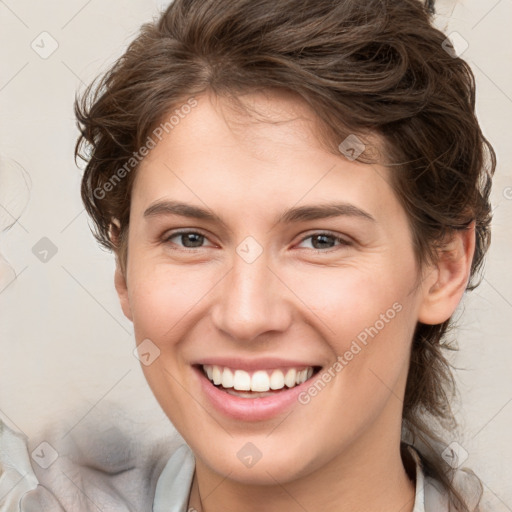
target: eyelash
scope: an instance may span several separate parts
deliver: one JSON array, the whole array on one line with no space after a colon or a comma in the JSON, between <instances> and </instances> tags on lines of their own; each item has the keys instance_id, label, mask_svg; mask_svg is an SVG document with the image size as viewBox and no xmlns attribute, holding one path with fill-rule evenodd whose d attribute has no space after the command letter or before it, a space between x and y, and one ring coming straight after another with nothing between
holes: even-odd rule
<instances>
[{"instance_id":1,"label":"eyelash","mask_svg":"<svg viewBox=\"0 0 512 512\"><path fill-rule=\"evenodd\" d=\"M301 239L299 243L301 243L310 238L316 237L325 236L332 238L335 242L339 242L339 246L348 246L352 245L352 243L343 238L340 237L333 233L326 231L321 231L312 233ZM175 237L179 235L190 234L197 234L202 236L207 239L208 237L203 233L199 231L185 230L172 232L163 238L163 243L173 243L169 241ZM337 249L331 248L324 250L311 248L310 250L314 251L317 253L323 253L330 252ZM183 250L188 252L192 252L198 249L202 249L204 247L186 248L180 248L175 250Z\"/></svg>"}]
</instances>

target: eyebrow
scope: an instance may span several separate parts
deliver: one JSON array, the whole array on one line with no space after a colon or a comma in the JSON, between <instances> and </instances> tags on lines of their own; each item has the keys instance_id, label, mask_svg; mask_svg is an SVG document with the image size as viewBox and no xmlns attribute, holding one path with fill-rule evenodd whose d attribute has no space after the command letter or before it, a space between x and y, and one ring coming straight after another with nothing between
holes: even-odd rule
<instances>
[{"instance_id":1,"label":"eyebrow","mask_svg":"<svg viewBox=\"0 0 512 512\"><path fill-rule=\"evenodd\" d=\"M369 213L349 203L328 203L317 205L308 205L290 208L279 215L274 224L294 223L304 221L308 221L343 216L354 217L373 222L377 222L375 218ZM150 206L145 210L143 215L145 218L166 215L176 215L218 223L226 227L226 223L221 218L210 211L200 207L177 201L165 200L160 200Z\"/></svg>"}]
</instances>

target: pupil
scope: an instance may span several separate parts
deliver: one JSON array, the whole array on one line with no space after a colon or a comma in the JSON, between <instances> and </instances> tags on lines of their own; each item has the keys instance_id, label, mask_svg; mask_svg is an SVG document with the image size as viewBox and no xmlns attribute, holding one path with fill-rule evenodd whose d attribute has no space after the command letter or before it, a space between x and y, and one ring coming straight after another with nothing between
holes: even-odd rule
<instances>
[{"instance_id":1,"label":"pupil","mask_svg":"<svg viewBox=\"0 0 512 512\"><path fill-rule=\"evenodd\" d=\"M324 242L326 238L328 239L332 239L332 236L328 235L315 235L313 238L313 240L318 239L324 239ZM317 248L315 244L313 241L313 245L316 249ZM319 248L323 248L322 246Z\"/></svg>"},{"instance_id":2,"label":"pupil","mask_svg":"<svg viewBox=\"0 0 512 512\"><path fill-rule=\"evenodd\" d=\"M194 233L187 233L189 234L182 235L182 240L186 242L183 244L187 247L200 247L201 245L202 239L204 238L203 235L198 234ZM193 243L192 244L192 245L188 245L189 242ZM196 245L193 245L195 243L196 241ZM193 240L195 237L195 241Z\"/></svg>"}]
</instances>

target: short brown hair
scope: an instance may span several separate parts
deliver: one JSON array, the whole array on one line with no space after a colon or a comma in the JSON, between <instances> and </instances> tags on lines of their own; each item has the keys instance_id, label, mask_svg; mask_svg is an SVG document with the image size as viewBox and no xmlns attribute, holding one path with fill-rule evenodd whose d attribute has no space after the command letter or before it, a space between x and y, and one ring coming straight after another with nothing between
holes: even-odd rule
<instances>
[{"instance_id":1,"label":"short brown hair","mask_svg":"<svg viewBox=\"0 0 512 512\"><path fill-rule=\"evenodd\" d=\"M383 142L385 154L380 155L393 170L392 185L408 216L418 263L433 262L445 236L476 222L476 246L467 290L472 290L490 242L491 209L489 199L496 158L492 147L482 133L475 114L475 86L473 73L467 63L447 50L446 35L432 26L433 2L422 3L418 0L175 0L158 19L143 25L137 38L98 83L92 82L74 106L81 133L74 152L87 162L82 182L81 197L94 223L95 236L104 247L115 250L124 272L127 255L127 238L131 189L137 165L123 173L122 179L112 181L170 111L185 103L187 98L208 90L232 100L244 92L277 88L293 92L307 102L322 123L324 144L339 155L338 144L352 133L367 141L366 134L376 134ZM456 349L444 339L453 323L451 319L439 325L418 324L412 340L412 352L403 408L403 428L420 442L440 441L429 424L435 418L444 425L456 425L449 403L456 385L443 349ZM425 471L444 482L458 510L468 510L459 492L450 484L450 470L434 449L432 455L423 454ZM119 230L112 225L113 219L119 219ZM87 155L80 151L82 144L88 147Z\"/></svg>"}]
</instances>

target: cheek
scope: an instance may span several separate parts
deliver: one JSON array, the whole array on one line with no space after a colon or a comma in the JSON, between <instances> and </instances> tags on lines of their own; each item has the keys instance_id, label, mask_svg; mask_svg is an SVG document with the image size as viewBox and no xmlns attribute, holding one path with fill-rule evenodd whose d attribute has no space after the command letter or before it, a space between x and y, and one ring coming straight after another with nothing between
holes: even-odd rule
<instances>
[{"instance_id":1,"label":"cheek","mask_svg":"<svg viewBox=\"0 0 512 512\"><path fill-rule=\"evenodd\" d=\"M132 269L130 289L130 301L137 341L144 337L148 337L158 344L177 338L181 329L185 326L187 315L194 315L201 306L201 302L207 294L215 280L209 277L213 272L189 268L181 268L151 263L146 264L142 263Z\"/></svg>"},{"instance_id":2,"label":"cheek","mask_svg":"<svg viewBox=\"0 0 512 512\"><path fill-rule=\"evenodd\" d=\"M400 323L402 318L408 314L402 314L410 304L412 298L409 294L413 277L412 268L408 269L404 266L401 273L393 272L387 267L375 265L346 267L333 269L311 269L300 273L300 280L297 275L288 274L286 283L294 283L293 292L299 297L321 322L326 339L332 340L338 350L343 350L350 341L374 326L380 331L389 330L389 326Z\"/></svg>"}]
</instances>

